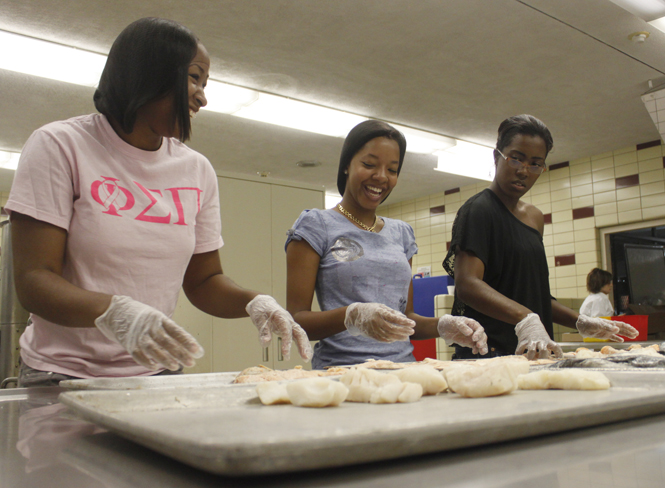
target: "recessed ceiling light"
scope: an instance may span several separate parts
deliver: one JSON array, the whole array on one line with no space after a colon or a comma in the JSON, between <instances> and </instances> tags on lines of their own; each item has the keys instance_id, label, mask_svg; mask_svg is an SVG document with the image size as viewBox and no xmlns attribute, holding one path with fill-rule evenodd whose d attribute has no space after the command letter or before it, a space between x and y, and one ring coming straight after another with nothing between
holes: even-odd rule
<instances>
[{"instance_id":1,"label":"recessed ceiling light","mask_svg":"<svg viewBox=\"0 0 665 488\"><path fill-rule=\"evenodd\" d=\"M301 160L296 163L297 166L304 168L308 168L320 166L322 164L320 161L314 160Z\"/></svg>"},{"instance_id":2,"label":"recessed ceiling light","mask_svg":"<svg viewBox=\"0 0 665 488\"><path fill-rule=\"evenodd\" d=\"M266 171L258 171L257 173L260 177L265 178L269 176L270 174L270 172Z\"/></svg>"}]
</instances>

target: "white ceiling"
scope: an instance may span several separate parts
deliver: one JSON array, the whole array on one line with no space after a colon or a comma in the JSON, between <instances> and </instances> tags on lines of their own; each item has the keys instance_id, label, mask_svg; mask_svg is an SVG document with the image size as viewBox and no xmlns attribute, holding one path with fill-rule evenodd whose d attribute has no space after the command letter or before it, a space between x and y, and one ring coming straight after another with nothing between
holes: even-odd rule
<instances>
[{"instance_id":1,"label":"white ceiling","mask_svg":"<svg viewBox=\"0 0 665 488\"><path fill-rule=\"evenodd\" d=\"M651 79L656 85L665 81L665 34L607 0L175 0L0 0L0 29L50 40L106 54L118 33L132 21L145 16L159 16L179 21L193 30L210 51L214 79L492 146L498 125L507 116L528 112L542 119L554 133L555 149L547 162L551 164L658 139L659 134L640 98ZM324 186L334 191L342 140L209 112L197 116L190 146L206 155L218 171L251 175L268 170L271 178ZM32 131L47 122L93 112L92 89L0 70L0 149L19 150ZM403 171L389 203L443 191L477 181L433 171L435 157L407 154ZM644 44L634 44L627 37L635 31L649 31L651 35ZM0 169L0 190L8 190L13 172ZM324 163L317 168L298 168L295 162L314 159Z\"/></svg>"}]
</instances>

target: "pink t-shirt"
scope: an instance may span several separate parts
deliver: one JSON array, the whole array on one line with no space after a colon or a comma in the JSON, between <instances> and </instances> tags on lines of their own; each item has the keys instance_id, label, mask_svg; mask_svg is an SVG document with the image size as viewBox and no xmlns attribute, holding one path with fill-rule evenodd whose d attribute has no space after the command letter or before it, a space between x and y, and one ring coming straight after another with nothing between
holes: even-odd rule
<instances>
[{"instance_id":1,"label":"pink t-shirt","mask_svg":"<svg viewBox=\"0 0 665 488\"><path fill-rule=\"evenodd\" d=\"M213 251L222 246L217 177L210 163L206 158L175 139L165 139L158 151L144 151L127 144L116 134L104 115L94 114L49 124L34 132L24 147L6 208L65 229L68 233L62 277L75 285L91 291L130 296L171 316L175 309L184 274L192 254ZM136 363L122 346L109 340L96 328L75 328L56 325L32 313L32 323L20 339L22 360L30 367L85 378L101 376L126 376L155 374Z\"/></svg>"}]
</instances>

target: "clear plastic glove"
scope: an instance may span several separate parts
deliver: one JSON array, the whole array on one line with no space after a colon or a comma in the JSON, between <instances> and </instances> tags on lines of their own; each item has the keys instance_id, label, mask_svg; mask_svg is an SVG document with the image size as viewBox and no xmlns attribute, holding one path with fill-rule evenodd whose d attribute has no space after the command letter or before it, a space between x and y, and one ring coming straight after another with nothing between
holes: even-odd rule
<instances>
[{"instance_id":1,"label":"clear plastic glove","mask_svg":"<svg viewBox=\"0 0 665 488\"><path fill-rule=\"evenodd\" d=\"M455 344L460 346L472 348L473 354L479 354L484 355L488 353L487 336L482 326L476 321L470 318L461 316L443 315L438 322L437 329L439 334L445 341L448 346Z\"/></svg>"},{"instance_id":2,"label":"clear plastic glove","mask_svg":"<svg viewBox=\"0 0 665 488\"><path fill-rule=\"evenodd\" d=\"M347 307L344 324L351 335L357 336L359 335L388 343L398 341L406 341L414 333L415 322L409 319L402 313L394 310L383 304L375 303L362 303L356 302Z\"/></svg>"},{"instance_id":3,"label":"clear plastic glove","mask_svg":"<svg viewBox=\"0 0 665 488\"><path fill-rule=\"evenodd\" d=\"M623 322L617 321L613 321L601 318L594 318L580 314L576 324L576 328L583 337L590 337L602 339L608 339L614 342L624 342L623 338L619 337L617 333L632 339L638 336L639 332L633 327Z\"/></svg>"},{"instance_id":4,"label":"clear plastic glove","mask_svg":"<svg viewBox=\"0 0 665 488\"><path fill-rule=\"evenodd\" d=\"M550 338L538 315L534 313L530 313L521 321L516 325L515 330L518 340L518 345L515 354L520 355L526 351L528 360L538 358L548 358L551 352L556 357L562 357L563 353L559 345Z\"/></svg>"},{"instance_id":5,"label":"clear plastic glove","mask_svg":"<svg viewBox=\"0 0 665 488\"><path fill-rule=\"evenodd\" d=\"M95 325L106 337L122 345L132 356L137 363L151 370L163 367L173 371L178 369L180 364L187 367L195 366L195 359L203 356L203 349L193 336L157 309L126 296L114 295L106 311L95 320Z\"/></svg>"},{"instance_id":6,"label":"clear plastic glove","mask_svg":"<svg viewBox=\"0 0 665 488\"><path fill-rule=\"evenodd\" d=\"M282 339L281 347L284 358L289 359L292 342L294 338L300 355L305 361L311 360L313 353L307 334L301 326L295 322L290 313L280 306L274 298L268 295L258 295L247 304L246 310L259 332L259 339L262 346L265 347L269 344L274 334Z\"/></svg>"}]
</instances>

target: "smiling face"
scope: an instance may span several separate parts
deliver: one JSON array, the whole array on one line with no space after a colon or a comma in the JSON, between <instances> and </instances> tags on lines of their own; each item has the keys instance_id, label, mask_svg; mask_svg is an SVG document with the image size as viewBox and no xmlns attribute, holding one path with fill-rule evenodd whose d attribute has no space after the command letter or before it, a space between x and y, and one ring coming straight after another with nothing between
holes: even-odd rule
<instances>
[{"instance_id":1,"label":"smiling face","mask_svg":"<svg viewBox=\"0 0 665 488\"><path fill-rule=\"evenodd\" d=\"M351 209L370 211L374 212L379 205L390 193L397 183L400 153L398 142L384 137L379 137L370 140L354 155L347 169L348 173L342 204L345 208Z\"/></svg>"},{"instance_id":2,"label":"smiling face","mask_svg":"<svg viewBox=\"0 0 665 488\"><path fill-rule=\"evenodd\" d=\"M518 200L531 189L540 175L529 172L526 166L515 168L511 167L502 156L498 155L496 162L496 175L490 187L499 197L514 201ZM506 147L500 148L502 153L507 157L512 157L531 164L539 164L544 163L547 153L546 145L542 137L523 134L517 134Z\"/></svg>"},{"instance_id":3,"label":"smiling face","mask_svg":"<svg viewBox=\"0 0 665 488\"><path fill-rule=\"evenodd\" d=\"M197 53L188 68L188 96L190 112L190 117L193 118L200 108L205 106L207 102L204 92L209 76L210 62L209 56L204 46L199 43L197 49Z\"/></svg>"},{"instance_id":4,"label":"smiling face","mask_svg":"<svg viewBox=\"0 0 665 488\"><path fill-rule=\"evenodd\" d=\"M160 147L162 137L178 137L180 133L179 126L175 113L175 93L171 92L165 96L149 102L138 109L135 129L132 134L145 138L146 144L139 145L133 144L140 148L152 150ZM188 104L190 117L194 117L200 108L207 104L204 91L209 75L210 60L204 45L198 44L197 53L188 66L188 78L187 82L188 96Z\"/></svg>"}]
</instances>

